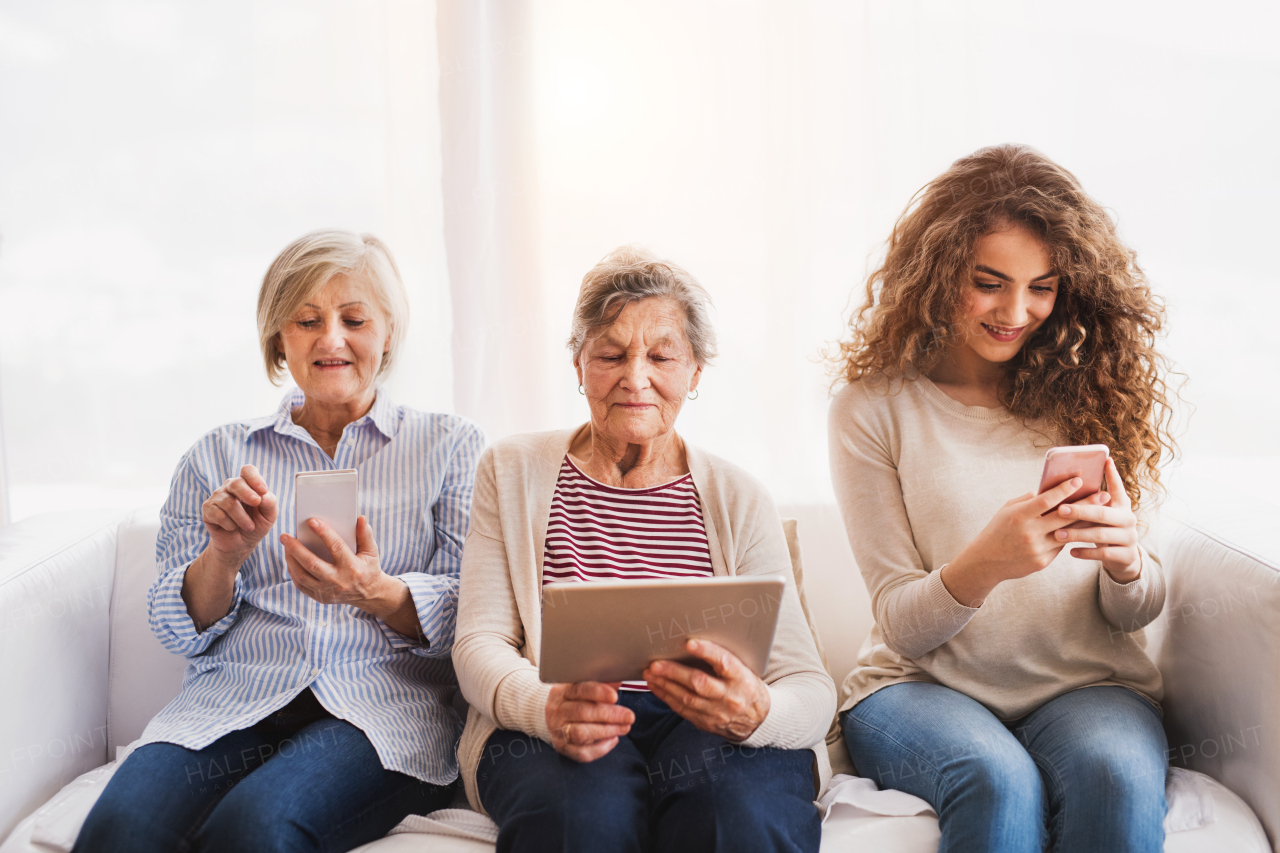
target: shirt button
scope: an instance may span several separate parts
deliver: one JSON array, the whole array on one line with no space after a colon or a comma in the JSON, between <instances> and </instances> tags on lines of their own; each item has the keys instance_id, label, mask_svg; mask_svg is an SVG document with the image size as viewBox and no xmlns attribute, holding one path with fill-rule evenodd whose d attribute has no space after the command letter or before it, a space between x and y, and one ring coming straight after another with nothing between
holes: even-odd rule
<instances>
[{"instance_id":1,"label":"shirt button","mask_svg":"<svg viewBox=\"0 0 1280 853\"><path fill-rule=\"evenodd\" d=\"M353 446L355 443L355 439L356 438L352 437L346 440L346 444L349 446Z\"/></svg>"},{"instance_id":2,"label":"shirt button","mask_svg":"<svg viewBox=\"0 0 1280 853\"><path fill-rule=\"evenodd\" d=\"M327 627L329 623L328 624L328 620L323 620L319 623L321 627Z\"/></svg>"},{"instance_id":3,"label":"shirt button","mask_svg":"<svg viewBox=\"0 0 1280 853\"><path fill-rule=\"evenodd\" d=\"M314 676L318 676L320 672L320 668L312 668L311 673Z\"/></svg>"}]
</instances>

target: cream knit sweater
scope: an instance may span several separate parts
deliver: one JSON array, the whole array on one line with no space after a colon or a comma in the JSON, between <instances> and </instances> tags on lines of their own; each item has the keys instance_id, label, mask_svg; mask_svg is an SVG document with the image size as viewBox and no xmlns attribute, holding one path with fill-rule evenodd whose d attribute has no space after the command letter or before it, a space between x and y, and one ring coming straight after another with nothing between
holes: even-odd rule
<instances>
[{"instance_id":1,"label":"cream knit sweater","mask_svg":"<svg viewBox=\"0 0 1280 853\"><path fill-rule=\"evenodd\" d=\"M502 440L486 450L478 465L469 532L464 548L453 658L461 690L471 707L459 747L459 761L468 799L474 809L483 812L474 779L487 738L499 727L551 740L544 713L550 687L539 680L542 566L551 503L561 464L578 429L520 435ZM823 740L835 710L836 688L821 662L796 594L783 528L771 498L761 484L737 466L686 444L689 468L700 497L715 575L780 575L787 582L767 671L771 708L765 720L743 744L815 751L815 787L824 787L831 773Z\"/></svg>"},{"instance_id":2,"label":"cream knit sweater","mask_svg":"<svg viewBox=\"0 0 1280 853\"><path fill-rule=\"evenodd\" d=\"M857 381L840 390L830 407L829 440L833 484L854 554L871 597L875 624L842 688L842 711L887 685L905 681L936 682L975 698L1002 720L1018 719L1061 693L1091 685L1123 685L1158 703L1163 691L1160 673L1145 652L1144 627L1159 615L1166 595L1163 572L1150 547L1157 541L1146 513L1140 514L1144 559L1141 577L1126 586L1113 581L1097 561L1074 559L1066 549L1043 571L999 584L978 609L960 605L941 582L939 570L973 539L1006 501L1037 489L1046 448L1063 442L1021 424L1005 410L966 406L948 397L925 376L910 379Z\"/></svg>"}]
</instances>

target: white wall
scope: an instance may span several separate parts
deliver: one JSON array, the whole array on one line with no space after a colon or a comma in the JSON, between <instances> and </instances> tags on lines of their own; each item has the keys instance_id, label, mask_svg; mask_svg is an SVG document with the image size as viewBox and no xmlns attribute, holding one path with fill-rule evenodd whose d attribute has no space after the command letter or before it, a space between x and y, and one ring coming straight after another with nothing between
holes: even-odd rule
<instances>
[{"instance_id":1,"label":"white wall","mask_svg":"<svg viewBox=\"0 0 1280 853\"><path fill-rule=\"evenodd\" d=\"M1032 144L1074 172L1115 217L1170 311L1166 350L1190 379L1184 395L1196 407L1181 441L1190 463L1262 493L1264 472L1280 478L1280 357L1273 320L1280 307L1280 274L1272 257L1280 182L1275 146L1280 129L1280 55L1272 40L1280 14L1269 4L893 2L600 3L550 0L534 4L533 44L540 279L545 292L544 362L553 365L545 393L557 403L547 423L585 417L562 344L577 283L589 265L618 243L640 241L684 264L707 285L718 303L723 355L681 417L686 432L758 472L782 501L810 501L828 496L825 436L827 377L819 360L824 343L840 337L849 308L858 303L868 265L910 196L955 159L984 145L1012 141Z\"/></svg>"},{"instance_id":2,"label":"white wall","mask_svg":"<svg viewBox=\"0 0 1280 853\"><path fill-rule=\"evenodd\" d=\"M451 407L450 323L439 193L439 117L434 4L393 0L320 4L269 0L209 4L59 0L47 3L0 3L0 364L0 385L14 518L61 507L158 503L180 454L216 424L271 412L284 394L265 380L253 321L257 290L271 259L293 239L320 226L370 231L388 240L406 278L414 311L408 353L416 368L396 377L398 398L429 408Z\"/></svg>"},{"instance_id":3,"label":"white wall","mask_svg":"<svg viewBox=\"0 0 1280 853\"><path fill-rule=\"evenodd\" d=\"M827 501L824 344L838 338L876 250L911 193L955 159L987 143L1030 142L1072 170L1114 214L1171 311L1167 349L1190 379L1185 396L1197 406L1182 440L1190 465L1264 499L1280 473L1280 358L1273 329L1280 284L1271 249L1279 226L1280 56L1271 41L1280 21L1271 4L965 2L624 2L447 0L442 7L440 76L433 4L347 0L322 4L268 0L208 4L63 1L0 7L0 393L14 517L68 505L131 505L161 498L177 456L211 425L272 410L281 395L261 377L252 310L260 277L276 251L305 230L330 225L375 232L389 240L413 288L415 353L395 380L401 400L475 416L491 435L571 424L586 417L563 343L580 275L620 242L642 242L687 266L716 298L723 354L680 419L685 434L760 474L782 503ZM471 151L481 165L445 175L453 205L441 200L438 86L443 84L448 156ZM458 139L459 114L501 133ZM446 270L444 209L454 226Z\"/></svg>"}]
</instances>

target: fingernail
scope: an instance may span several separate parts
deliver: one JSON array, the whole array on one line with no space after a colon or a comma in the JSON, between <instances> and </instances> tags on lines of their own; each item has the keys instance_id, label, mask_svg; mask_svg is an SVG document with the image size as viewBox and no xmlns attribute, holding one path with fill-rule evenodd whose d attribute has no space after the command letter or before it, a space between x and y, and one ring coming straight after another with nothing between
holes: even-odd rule
<instances>
[{"instance_id":1,"label":"fingernail","mask_svg":"<svg viewBox=\"0 0 1280 853\"><path fill-rule=\"evenodd\" d=\"M1082 484L1082 480L1078 477L1071 480L1071 487L1078 487Z\"/></svg>"},{"instance_id":2,"label":"fingernail","mask_svg":"<svg viewBox=\"0 0 1280 853\"><path fill-rule=\"evenodd\" d=\"M1060 513L1065 516L1072 514L1072 506L1063 504L1060 508Z\"/></svg>"},{"instance_id":3,"label":"fingernail","mask_svg":"<svg viewBox=\"0 0 1280 853\"><path fill-rule=\"evenodd\" d=\"M1068 536L1067 531L1061 530L1055 532L1057 539L1062 540L1066 540Z\"/></svg>"},{"instance_id":4,"label":"fingernail","mask_svg":"<svg viewBox=\"0 0 1280 853\"><path fill-rule=\"evenodd\" d=\"M320 520L313 518L308 522L313 528L317 528L317 530L320 525Z\"/></svg>"}]
</instances>

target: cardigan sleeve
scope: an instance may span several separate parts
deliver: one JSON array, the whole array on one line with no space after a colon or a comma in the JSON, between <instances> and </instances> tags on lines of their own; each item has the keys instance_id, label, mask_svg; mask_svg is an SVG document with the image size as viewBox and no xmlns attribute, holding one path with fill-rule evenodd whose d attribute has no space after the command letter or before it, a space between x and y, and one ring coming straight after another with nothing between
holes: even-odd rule
<instances>
[{"instance_id":1,"label":"cardigan sleeve","mask_svg":"<svg viewBox=\"0 0 1280 853\"><path fill-rule=\"evenodd\" d=\"M772 500L762 485L752 483L758 491L754 501L755 511L740 531L734 531L734 543L740 543L736 575L782 575L785 581L776 631L764 680L770 693L770 710L762 724L743 742L744 746L795 749L813 748L823 742L836 708L836 686L823 666L798 597L782 524Z\"/></svg>"},{"instance_id":2,"label":"cardigan sleeve","mask_svg":"<svg viewBox=\"0 0 1280 853\"><path fill-rule=\"evenodd\" d=\"M470 529L463 552L453 659L461 691L468 702L501 728L520 731L550 741L550 733L545 720L545 705L551 686L542 683L533 664L520 653L526 638L518 609L503 535L494 453L491 447L481 458L477 472Z\"/></svg>"}]
</instances>

